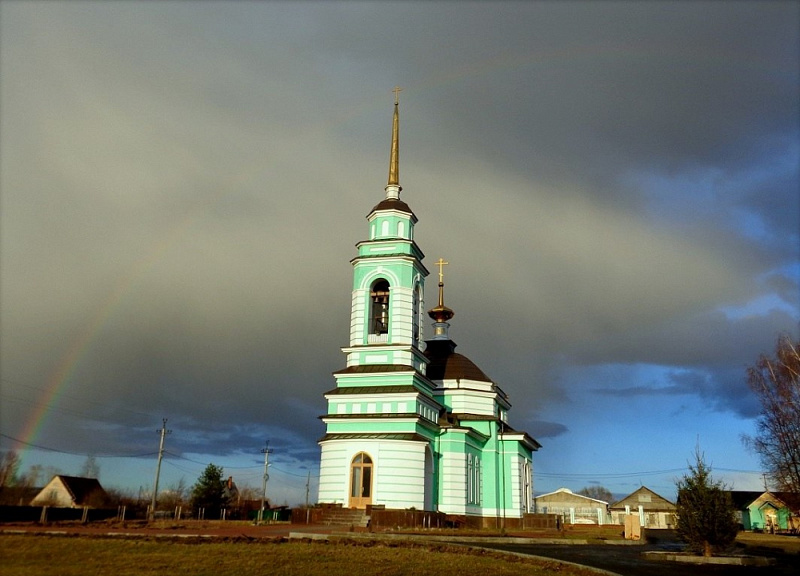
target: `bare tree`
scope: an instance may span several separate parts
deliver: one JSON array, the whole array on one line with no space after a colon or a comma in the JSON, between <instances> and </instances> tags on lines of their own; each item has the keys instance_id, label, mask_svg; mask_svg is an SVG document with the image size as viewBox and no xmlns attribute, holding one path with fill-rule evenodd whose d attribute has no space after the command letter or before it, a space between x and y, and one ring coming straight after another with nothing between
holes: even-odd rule
<instances>
[{"instance_id":1,"label":"bare tree","mask_svg":"<svg viewBox=\"0 0 800 576\"><path fill-rule=\"evenodd\" d=\"M39 480L42 474L43 468L40 464L30 465L26 473L22 474L17 481L17 485L29 488L40 486Z\"/></svg>"},{"instance_id":2,"label":"bare tree","mask_svg":"<svg viewBox=\"0 0 800 576\"><path fill-rule=\"evenodd\" d=\"M181 477L179 481L168 486L159 496L159 504L162 509L167 510L173 509L179 506L183 506L187 503L186 501L188 489L185 478Z\"/></svg>"},{"instance_id":3,"label":"bare tree","mask_svg":"<svg viewBox=\"0 0 800 576\"><path fill-rule=\"evenodd\" d=\"M787 497L789 506L796 511L800 508L800 342L794 342L789 335L783 335L778 339L774 359L762 354L755 365L748 369L748 384L757 396L761 404L761 412L756 424L756 436L743 436L744 443L758 454L775 487Z\"/></svg>"},{"instance_id":4,"label":"bare tree","mask_svg":"<svg viewBox=\"0 0 800 576\"><path fill-rule=\"evenodd\" d=\"M90 454L87 457L80 469L79 476L86 478L99 478L100 471L100 467L96 460L95 456Z\"/></svg>"},{"instance_id":5,"label":"bare tree","mask_svg":"<svg viewBox=\"0 0 800 576\"><path fill-rule=\"evenodd\" d=\"M21 464L21 460L18 454L13 450L5 451L0 458L0 487L13 486L17 479L17 473Z\"/></svg>"},{"instance_id":6,"label":"bare tree","mask_svg":"<svg viewBox=\"0 0 800 576\"><path fill-rule=\"evenodd\" d=\"M613 494L606 488L602 486L589 486L583 488L576 493L591 498L603 501L610 504L613 500Z\"/></svg>"},{"instance_id":7,"label":"bare tree","mask_svg":"<svg viewBox=\"0 0 800 576\"><path fill-rule=\"evenodd\" d=\"M61 469L53 465L49 465L44 468L43 475L43 480L45 484L49 483L55 476L63 474L62 473Z\"/></svg>"},{"instance_id":8,"label":"bare tree","mask_svg":"<svg viewBox=\"0 0 800 576\"><path fill-rule=\"evenodd\" d=\"M239 487L239 496L242 501L251 501L260 500L262 493L262 488L249 485L250 484L245 484Z\"/></svg>"}]
</instances>

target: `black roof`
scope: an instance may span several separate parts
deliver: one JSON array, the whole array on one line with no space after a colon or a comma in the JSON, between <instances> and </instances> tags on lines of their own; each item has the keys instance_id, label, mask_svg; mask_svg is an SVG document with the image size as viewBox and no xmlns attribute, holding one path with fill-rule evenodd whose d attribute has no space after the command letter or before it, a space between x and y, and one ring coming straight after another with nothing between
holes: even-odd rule
<instances>
[{"instance_id":1,"label":"black roof","mask_svg":"<svg viewBox=\"0 0 800 576\"><path fill-rule=\"evenodd\" d=\"M86 502L88 498L96 494L106 495L105 491L96 478L90 478L58 475L62 482L73 497L73 501L77 504L82 504Z\"/></svg>"},{"instance_id":2,"label":"black roof","mask_svg":"<svg viewBox=\"0 0 800 576\"><path fill-rule=\"evenodd\" d=\"M491 379L476 365L466 356L454 352L456 345L452 340L428 340L425 354L429 361L426 374L430 380L446 380L465 379L492 383Z\"/></svg>"},{"instance_id":3,"label":"black roof","mask_svg":"<svg viewBox=\"0 0 800 576\"><path fill-rule=\"evenodd\" d=\"M370 213L380 210L394 210L409 214L416 219L416 217L411 209L404 201L397 199L386 198L374 207Z\"/></svg>"}]
</instances>

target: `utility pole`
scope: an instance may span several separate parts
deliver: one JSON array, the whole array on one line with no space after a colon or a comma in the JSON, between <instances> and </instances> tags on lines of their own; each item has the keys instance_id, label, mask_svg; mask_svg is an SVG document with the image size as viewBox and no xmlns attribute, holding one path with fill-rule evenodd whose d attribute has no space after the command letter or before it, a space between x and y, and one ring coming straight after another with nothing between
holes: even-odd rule
<instances>
[{"instance_id":1,"label":"utility pole","mask_svg":"<svg viewBox=\"0 0 800 576\"><path fill-rule=\"evenodd\" d=\"M160 443L153 491L150 509L150 520L154 520L157 500L158 487L160 474L161 463L163 458L165 437L166 435L171 433L173 431L165 429L167 420L165 417L162 421L162 428L155 431L160 433Z\"/></svg>"},{"instance_id":2,"label":"utility pole","mask_svg":"<svg viewBox=\"0 0 800 576\"><path fill-rule=\"evenodd\" d=\"M310 470L308 473L306 487L306 497L305 501L306 515L306 522L308 525L309 521L310 510L309 507L309 502L310 480Z\"/></svg>"},{"instance_id":3,"label":"utility pole","mask_svg":"<svg viewBox=\"0 0 800 576\"><path fill-rule=\"evenodd\" d=\"M269 441L267 441L265 448L260 451L264 454L264 469L262 489L262 493L261 506L258 518L258 524L262 522L264 513L267 489L267 484L269 477L268 471L269 461L269 454L273 452L273 450L269 448Z\"/></svg>"}]
</instances>

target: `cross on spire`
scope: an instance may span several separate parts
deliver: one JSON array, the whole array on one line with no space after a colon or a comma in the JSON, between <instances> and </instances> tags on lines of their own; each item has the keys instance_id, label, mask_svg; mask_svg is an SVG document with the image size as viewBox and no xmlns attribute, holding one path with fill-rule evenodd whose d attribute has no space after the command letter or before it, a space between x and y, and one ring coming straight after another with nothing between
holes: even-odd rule
<instances>
[{"instance_id":1,"label":"cross on spire","mask_svg":"<svg viewBox=\"0 0 800 576\"><path fill-rule=\"evenodd\" d=\"M449 308L444 305L444 295L443 266L450 264L441 257L433 264L439 268L438 298L438 302L437 306L428 311L428 315L435 320L436 332L434 339L448 339L447 332L446 323L454 316L454 312Z\"/></svg>"},{"instance_id":2,"label":"cross on spire","mask_svg":"<svg viewBox=\"0 0 800 576\"><path fill-rule=\"evenodd\" d=\"M399 104L399 92L403 90L400 86L395 86L392 91L394 92L395 96L395 105Z\"/></svg>"},{"instance_id":3,"label":"cross on spire","mask_svg":"<svg viewBox=\"0 0 800 576\"><path fill-rule=\"evenodd\" d=\"M439 283L443 285L443 267L444 265L448 265L450 263L445 261L440 257L438 261L434 264L439 267Z\"/></svg>"}]
</instances>

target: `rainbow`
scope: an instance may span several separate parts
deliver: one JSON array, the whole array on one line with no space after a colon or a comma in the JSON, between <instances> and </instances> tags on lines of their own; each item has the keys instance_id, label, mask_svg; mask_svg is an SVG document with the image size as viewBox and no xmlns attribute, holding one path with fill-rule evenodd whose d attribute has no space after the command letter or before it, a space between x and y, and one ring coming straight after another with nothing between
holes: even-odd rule
<instances>
[{"instance_id":1,"label":"rainbow","mask_svg":"<svg viewBox=\"0 0 800 576\"><path fill-rule=\"evenodd\" d=\"M100 305L89 321L50 374L30 416L27 420L13 448L23 455L26 448L34 444L42 431L50 411L54 409L80 363L87 356L102 332L103 328L129 295L133 292L138 280L144 276L200 217L212 205L234 192L237 188L235 184L225 191L212 196L197 205L155 242L151 246L144 256L137 260L131 268L117 280L114 287Z\"/></svg>"}]
</instances>

